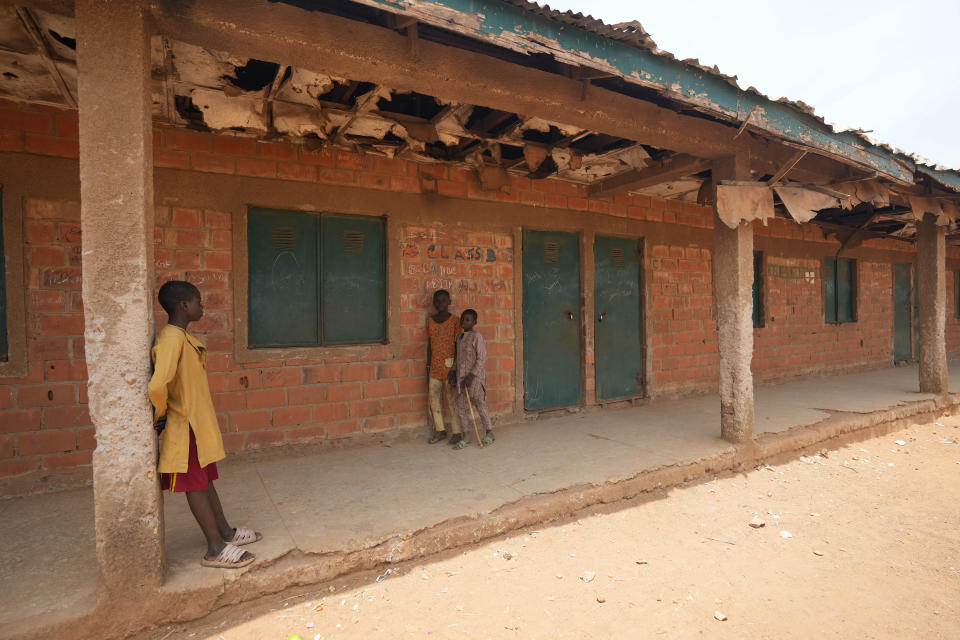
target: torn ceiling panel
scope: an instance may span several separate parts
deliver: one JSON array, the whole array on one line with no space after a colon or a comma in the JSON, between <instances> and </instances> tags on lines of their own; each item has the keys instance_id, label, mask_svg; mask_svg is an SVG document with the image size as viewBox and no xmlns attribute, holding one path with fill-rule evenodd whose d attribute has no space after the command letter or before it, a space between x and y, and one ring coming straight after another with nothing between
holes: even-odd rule
<instances>
[{"instance_id":1,"label":"torn ceiling panel","mask_svg":"<svg viewBox=\"0 0 960 640\"><path fill-rule=\"evenodd\" d=\"M0 51L0 90L5 96L17 99L48 104L63 104L63 95L53 79L49 74L43 61L39 55Z\"/></svg>"},{"instance_id":2,"label":"torn ceiling panel","mask_svg":"<svg viewBox=\"0 0 960 640\"><path fill-rule=\"evenodd\" d=\"M718 185L716 191L716 209L718 217L731 229L736 229L740 223L760 220L765 223L774 216L773 192L771 188L764 183L749 185L740 183L735 185L725 184Z\"/></svg>"},{"instance_id":3,"label":"torn ceiling panel","mask_svg":"<svg viewBox=\"0 0 960 640\"><path fill-rule=\"evenodd\" d=\"M322 111L299 104L294 104L283 102L275 102L272 107L273 111L273 126L278 132L295 137L303 137L313 134L325 140L329 131L330 121Z\"/></svg>"},{"instance_id":4,"label":"torn ceiling panel","mask_svg":"<svg viewBox=\"0 0 960 640\"><path fill-rule=\"evenodd\" d=\"M268 128L264 101L248 96L229 96L221 90L208 89L199 87L191 90L189 94L195 106L202 112L204 121L213 130L223 130L241 128L248 131L266 132Z\"/></svg>"},{"instance_id":5,"label":"torn ceiling panel","mask_svg":"<svg viewBox=\"0 0 960 640\"><path fill-rule=\"evenodd\" d=\"M816 191L799 187L791 187L779 185L774 187L774 191L783 203L789 215L798 223L805 223L814 218L819 211L830 208L835 208L839 206L839 200L832 196Z\"/></svg>"},{"instance_id":6,"label":"torn ceiling panel","mask_svg":"<svg viewBox=\"0 0 960 640\"><path fill-rule=\"evenodd\" d=\"M171 48L173 65L177 80L184 83L200 87L215 88L221 88L226 84L225 79L234 75L236 68L244 65L246 60L226 53L207 49L178 41L172 41Z\"/></svg>"},{"instance_id":7,"label":"torn ceiling panel","mask_svg":"<svg viewBox=\"0 0 960 640\"><path fill-rule=\"evenodd\" d=\"M276 95L277 100L313 107L317 107L321 97L333 88L337 80L327 75L293 67L290 72L290 76L282 85Z\"/></svg>"},{"instance_id":8,"label":"torn ceiling panel","mask_svg":"<svg viewBox=\"0 0 960 640\"><path fill-rule=\"evenodd\" d=\"M890 189L878 180L863 180L856 182L847 182L833 185L833 189L851 196L843 202L843 208L850 209L862 203L868 203L877 207L890 206Z\"/></svg>"},{"instance_id":9,"label":"torn ceiling panel","mask_svg":"<svg viewBox=\"0 0 960 640\"><path fill-rule=\"evenodd\" d=\"M661 199L682 199L688 201L696 201L696 196L700 188L703 181L695 178L685 178L661 183L654 186L642 188L635 192L639 194Z\"/></svg>"},{"instance_id":10,"label":"torn ceiling panel","mask_svg":"<svg viewBox=\"0 0 960 640\"><path fill-rule=\"evenodd\" d=\"M567 149L554 149L553 156L560 169L558 172L561 177L580 182L590 182L619 174L629 170L642 168L646 166L649 155L639 144L625 149L599 154L580 155Z\"/></svg>"},{"instance_id":11,"label":"torn ceiling panel","mask_svg":"<svg viewBox=\"0 0 960 640\"><path fill-rule=\"evenodd\" d=\"M41 10L31 10L31 13L44 36L48 48L52 56L59 59L74 62L76 61L76 44L75 21L69 17L46 12Z\"/></svg>"},{"instance_id":12,"label":"torn ceiling panel","mask_svg":"<svg viewBox=\"0 0 960 640\"><path fill-rule=\"evenodd\" d=\"M17 14L15 6L0 6L0 46L6 50L23 53L34 53L36 50L33 42L24 29Z\"/></svg>"},{"instance_id":13,"label":"torn ceiling panel","mask_svg":"<svg viewBox=\"0 0 960 640\"><path fill-rule=\"evenodd\" d=\"M525 118L520 128L522 131L536 131L548 133L554 128L561 132L565 136L571 136L579 133L582 129L568 125L551 121L536 117Z\"/></svg>"}]
</instances>

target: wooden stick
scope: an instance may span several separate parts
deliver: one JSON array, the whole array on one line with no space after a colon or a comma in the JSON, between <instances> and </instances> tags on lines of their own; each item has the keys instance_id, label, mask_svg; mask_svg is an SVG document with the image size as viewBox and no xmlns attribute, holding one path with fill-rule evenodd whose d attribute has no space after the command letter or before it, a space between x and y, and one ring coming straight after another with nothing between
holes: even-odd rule
<instances>
[{"instance_id":1,"label":"wooden stick","mask_svg":"<svg viewBox=\"0 0 960 640\"><path fill-rule=\"evenodd\" d=\"M468 389L464 386L464 392L467 397L468 405L477 441L480 448L483 448L483 444L480 438L478 429L477 422L472 403Z\"/></svg>"}]
</instances>

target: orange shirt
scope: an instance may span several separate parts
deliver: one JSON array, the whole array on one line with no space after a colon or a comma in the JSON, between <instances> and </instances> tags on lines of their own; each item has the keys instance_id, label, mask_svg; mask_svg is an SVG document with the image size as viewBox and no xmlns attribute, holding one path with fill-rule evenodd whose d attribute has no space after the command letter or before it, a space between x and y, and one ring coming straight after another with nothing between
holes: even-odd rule
<instances>
[{"instance_id":1,"label":"orange shirt","mask_svg":"<svg viewBox=\"0 0 960 640\"><path fill-rule=\"evenodd\" d=\"M461 332L459 319L455 314L451 314L449 318L443 323L438 323L428 316L427 321L427 326L431 357L429 377L444 380L449 373L456 350L456 338Z\"/></svg>"}]
</instances>

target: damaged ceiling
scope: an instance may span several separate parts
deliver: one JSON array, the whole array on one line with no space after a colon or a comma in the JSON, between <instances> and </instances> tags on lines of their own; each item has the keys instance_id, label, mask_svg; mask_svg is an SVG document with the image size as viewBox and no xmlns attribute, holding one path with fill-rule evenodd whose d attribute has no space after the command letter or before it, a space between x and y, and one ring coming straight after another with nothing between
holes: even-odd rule
<instances>
[{"instance_id":1,"label":"damaged ceiling","mask_svg":"<svg viewBox=\"0 0 960 640\"><path fill-rule=\"evenodd\" d=\"M335 77L318 71L261 60L242 58L157 35L151 39L154 120L173 125L263 139L297 138L310 148L332 147L415 161L463 163L476 169L483 189L508 188L510 174L541 178L554 178L584 184L592 197L625 192L710 204L731 184L712 185L709 161L536 116L447 101L440 96L398 91L357 78ZM750 185L759 208L768 207L781 216L818 223L844 240L855 234L861 240L873 236L913 237L917 193L858 168L827 160L825 156L800 151L788 164L755 176L758 182ZM16 6L0 6L0 95L22 101L66 107L76 107L77 84L75 28L73 18ZM416 20L367 8L366 19L409 35L412 48L418 36ZM656 47L637 23L614 29L634 47ZM953 213L935 202L929 209L953 226ZM610 82L609 75L584 75L582 68L575 70L586 82ZM831 175L816 172L826 161L836 170ZM339 3L332 12L350 4Z\"/></svg>"}]
</instances>

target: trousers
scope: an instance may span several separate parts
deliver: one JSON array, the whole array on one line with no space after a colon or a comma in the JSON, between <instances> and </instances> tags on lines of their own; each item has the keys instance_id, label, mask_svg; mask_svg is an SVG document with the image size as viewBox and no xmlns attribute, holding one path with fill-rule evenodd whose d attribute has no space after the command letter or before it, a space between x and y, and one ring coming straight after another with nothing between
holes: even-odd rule
<instances>
[{"instance_id":1,"label":"trousers","mask_svg":"<svg viewBox=\"0 0 960 640\"><path fill-rule=\"evenodd\" d=\"M457 434L461 433L461 427L454 404L453 390L445 380L441 380L429 377L429 411L436 431L445 431L445 426L443 416L443 406L444 400L451 414L452 433Z\"/></svg>"}]
</instances>

